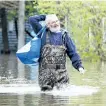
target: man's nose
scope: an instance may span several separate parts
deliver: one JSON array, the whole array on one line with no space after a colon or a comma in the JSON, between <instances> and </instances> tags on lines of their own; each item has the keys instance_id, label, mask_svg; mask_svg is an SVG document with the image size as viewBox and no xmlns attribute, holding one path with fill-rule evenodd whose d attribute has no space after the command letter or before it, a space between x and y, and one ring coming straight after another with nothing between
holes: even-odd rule
<instances>
[{"instance_id":1,"label":"man's nose","mask_svg":"<svg viewBox=\"0 0 106 106\"><path fill-rule=\"evenodd\" d=\"M56 22L54 25L55 27L59 25L57 24Z\"/></svg>"}]
</instances>

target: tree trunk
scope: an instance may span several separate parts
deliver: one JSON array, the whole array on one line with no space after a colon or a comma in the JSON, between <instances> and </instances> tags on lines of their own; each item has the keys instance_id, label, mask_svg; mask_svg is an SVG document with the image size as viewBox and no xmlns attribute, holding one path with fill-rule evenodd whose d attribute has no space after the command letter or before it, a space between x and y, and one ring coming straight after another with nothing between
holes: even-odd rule
<instances>
[{"instance_id":1,"label":"tree trunk","mask_svg":"<svg viewBox=\"0 0 106 106\"><path fill-rule=\"evenodd\" d=\"M15 26L16 36L18 40L18 23L17 22L18 20L16 16L14 20Z\"/></svg>"},{"instance_id":2,"label":"tree trunk","mask_svg":"<svg viewBox=\"0 0 106 106\"><path fill-rule=\"evenodd\" d=\"M103 38L103 43L106 43L106 29L105 22L106 18L102 18L102 26Z\"/></svg>"},{"instance_id":3,"label":"tree trunk","mask_svg":"<svg viewBox=\"0 0 106 106\"><path fill-rule=\"evenodd\" d=\"M7 27L7 17L6 13L5 8L2 8L1 11L1 21L2 29L2 33L3 47L3 51L2 49L1 53L10 53L9 46L8 38Z\"/></svg>"}]
</instances>

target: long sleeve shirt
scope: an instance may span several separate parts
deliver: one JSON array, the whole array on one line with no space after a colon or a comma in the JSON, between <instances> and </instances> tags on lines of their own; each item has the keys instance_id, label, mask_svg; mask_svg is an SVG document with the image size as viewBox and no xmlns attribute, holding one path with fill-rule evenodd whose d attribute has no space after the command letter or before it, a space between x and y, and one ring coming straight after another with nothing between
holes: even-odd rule
<instances>
[{"instance_id":1,"label":"long sleeve shirt","mask_svg":"<svg viewBox=\"0 0 106 106\"><path fill-rule=\"evenodd\" d=\"M80 67L84 67L82 66L82 62L79 55L78 54L76 50L76 48L72 40L69 35L69 34L68 32L65 36L64 41L65 44L64 44L66 48L66 52L71 61L74 68L78 70ZM33 16L29 17L29 23L30 23L32 27L35 32L36 33L37 33L42 29L42 25L38 22L43 21L45 21L46 15L36 15L38 16ZM51 32L51 35L49 39L50 39L50 43L53 45L62 45L63 44L62 33L63 32L54 33L56 32ZM46 43L46 36L47 30L43 33L42 42L41 46L43 47ZM37 37L41 37L41 33L40 35Z\"/></svg>"}]
</instances>

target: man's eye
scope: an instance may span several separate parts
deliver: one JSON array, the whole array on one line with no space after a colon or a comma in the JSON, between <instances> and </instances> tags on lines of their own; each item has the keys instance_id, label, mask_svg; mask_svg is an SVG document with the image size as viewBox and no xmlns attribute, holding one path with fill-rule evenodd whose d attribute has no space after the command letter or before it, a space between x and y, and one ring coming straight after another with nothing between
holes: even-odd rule
<instances>
[{"instance_id":1,"label":"man's eye","mask_svg":"<svg viewBox=\"0 0 106 106\"><path fill-rule=\"evenodd\" d=\"M52 24L56 23L54 22L56 21L52 22Z\"/></svg>"}]
</instances>

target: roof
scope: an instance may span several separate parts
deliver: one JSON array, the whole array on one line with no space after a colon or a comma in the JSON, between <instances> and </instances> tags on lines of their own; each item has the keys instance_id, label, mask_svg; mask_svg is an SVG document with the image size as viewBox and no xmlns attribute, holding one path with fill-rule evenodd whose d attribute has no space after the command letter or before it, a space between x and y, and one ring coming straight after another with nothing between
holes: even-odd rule
<instances>
[{"instance_id":1,"label":"roof","mask_svg":"<svg viewBox=\"0 0 106 106\"><path fill-rule=\"evenodd\" d=\"M10 0L12 1L2 0L0 2L0 8L13 9L17 9L18 7L18 5L19 1L14 1Z\"/></svg>"}]
</instances>

